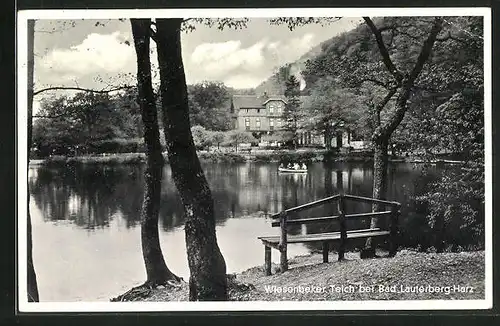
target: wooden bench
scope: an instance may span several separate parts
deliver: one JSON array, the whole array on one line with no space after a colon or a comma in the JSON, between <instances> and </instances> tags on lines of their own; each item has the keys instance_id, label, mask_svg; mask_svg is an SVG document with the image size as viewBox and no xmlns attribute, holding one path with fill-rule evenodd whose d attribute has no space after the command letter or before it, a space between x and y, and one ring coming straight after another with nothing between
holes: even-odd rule
<instances>
[{"instance_id":1,"label":"wooden bench","mask_svg":"<svg viewBox=\"0 0 500 326\"><path fill-rule=\"evenodd\" d=\"M265 271L266 275L271 275L271 248L277 249L280 253L280 269L282 272L288 270L287 251L287 245L290 243L299 243L322 242L323 262L328 262L328 255L330 243L339 241L338 260L344 259L345 250L346 244L348 239L383 237L388 237L390 241L390 245L389 256L393 257L396 253L397 249L398 220L401 204L396 202L381 200L365 197L340 194L288 209L279 213L271 215L271 218L278 220L271 223L272 227L280 227L280 235L276 236L264 236L258 237L264 245L265 251ZM290 225L319 223L320 222L338 221L341 231L301 235L288 235L287 228ZM345 222L347 218L371 218L374 217L390 217L389 230L379 228L359 229L347 230ZM332 216L291 219L298 212L322 205L336 203L337 207L338 215ZM390 210L374 212L353 214L345 214L345 200L375 204L382 206L389 206Z\"/></svg>"}]
</instances>

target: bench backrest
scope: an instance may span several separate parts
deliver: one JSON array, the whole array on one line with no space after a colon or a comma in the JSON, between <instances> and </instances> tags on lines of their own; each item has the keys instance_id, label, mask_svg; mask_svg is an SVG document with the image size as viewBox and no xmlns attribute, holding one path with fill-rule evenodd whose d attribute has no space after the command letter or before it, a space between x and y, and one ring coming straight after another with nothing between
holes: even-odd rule
<instances>
[{"instance_id":1,"label":"bench backrest","mask_svg":"<svg viewBox=\"0 0 500 326\"><path fill-rule=\"evenodd\" d=\"M271 224L272 227L280 227L284 221L286 226L290 225L319 223L337 220L341 223L341 229L346 218L360 218L383 217L395 216L401 207L401 204L397 202L358 196L340 194L328 197L309 203L290 208L276 214L271 215L271 218L276 219ZM338 207L339 215L316 217L296 219L287 219L292 215L301 211L303 211L322 205L334 203L334 202L338 202ZM382 205L390 208L390 210L376 212L372 212L352 214L345 214L345 200Z\"/></svg>"}]
</instances>

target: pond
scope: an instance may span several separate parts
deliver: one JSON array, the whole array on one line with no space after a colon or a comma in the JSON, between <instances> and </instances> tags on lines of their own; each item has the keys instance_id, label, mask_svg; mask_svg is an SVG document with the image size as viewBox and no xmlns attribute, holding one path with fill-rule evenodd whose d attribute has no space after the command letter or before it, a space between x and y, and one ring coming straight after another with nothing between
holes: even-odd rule
<instances>
[{"instance_id":1,"label":"pond","mask_svg":"<svg viewBox=\"0 0 500 326\"><path fill-rule=\"evenodd\" d=\"M140 215L143 193L143 166L125 166L75 166L60 168L30 167L29 180L31 195L30 205L33 227L33 251L41 301L105 301L146 280L140 244ZM371 196L373 175L372 164L344 163L332 164L312 163L307 174L279 174L275 163L211 164L202 165L211 187L215 205L218 242L226 261L228 273L238 272L264 263L264 249L257 236L278 234L279 230L270 226L269 214L343 191L354 195ZM426 219L426 207L415 202L414 196L423 191L423 185L450 167L434 168L424 179L421 166L407 163L398 163L390 166L388 199L402 202L401 231L401 246L416 248L433 246L433 231ZM188 281L189 273L185 250L183 210L173 182L169 165L164 168L160 217L160 236L162 248L167 264L172 271ZM446 231L446 241L455 245L469 245L473 237L458 231L460 223L457 216L456 226L452 222ZM293 244L289 246L288 257L305 254L318 249L314 245ZM337 227L331 224L293 228L292 233L311 233ZM309 216L320 216L332 213L333 207L319 207L308 212ZM347 206L347 211L365 212L370 210L369 206ZM273 250L273 262L279 262L279 254ZM362 244L351 243L351 249Z\"/></svg>"}]
</instances>

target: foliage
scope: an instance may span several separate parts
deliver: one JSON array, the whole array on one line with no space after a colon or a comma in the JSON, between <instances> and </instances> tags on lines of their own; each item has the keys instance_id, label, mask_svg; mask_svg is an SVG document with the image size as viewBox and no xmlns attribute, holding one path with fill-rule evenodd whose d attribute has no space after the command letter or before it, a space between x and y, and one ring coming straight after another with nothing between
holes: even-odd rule
<instances>
[{"instance_id":1,"label":"foliage","mask_svg":"<svg viewBox=\"0 0 500 326\"><path fill-rule=\"evenodd\" d=\"M215 131L211 133L211 143L218 146L216 147L219 148L221 143L223 143L225 139L225 133L220 131Z\"/></svg>"},{"instance_id":2,"label":"foliage","mask_svg":"<svg viewBox=\"0 0 500 326\"><path fill-rule=\"evenodd\" d=\"M212 138L210 132L205 129L204 127L198 125L194 125L196 126L191 127L191 131L195 145L197 149L204 149L208 147L212 144Z\"/></svg>"},{"instance_id":3,"label":"foliage","mask_svg":"<svg viewBox=\"0 0 500 326\"><path fill-rule=\"evenodd\" d=\"M43 165L48 166L60 167L64 167L70 165L75 165L82 164L86 165L101 164L111 165L132 164L139 164L145 162L145 157L144 153L127 153L125 154L95 155L86 155L82 156L70 157L58 155L52 156L44 160Z\"/></svg>"},{"instance_id":4,"label":"foliage","mask_svg":"<svg viewBox=\"0 0 500 326\"><path fill-rule=\"evenodd\" d=\"M432 91L426 91L422 96L433 97L435 110L426 110L421 107L414 107L413 114L426 114L420 124L408 125L409 132L405 134L409 149L426 153L427 159L434 159L445 153L460 153L459 158L465 162L459 170L451 170L430 185L427 193L416 198L429 204L429 225L435 229L446 228L451 221L451 217L462 216L461 229L473 230L480 243L484 243L484 183L484 96L482 51L484 44L481 36L483 25L481 17L461 17L454 20L450 34L462 40L440 45L435 51L442 56L433 60L433 70L422 77L421 81L427 83ZM414 141L420 136L419 142Z\"/></svg>"},{"instance_id":5,"label":"foliage","mask_svg":"<svg viewBox=\"0 0 500 326\"><path fill-rule=\"evenodd\" d=\"M231 126L230 103L230 94L227 88L223 83L210 81L203 82L192 85L188 85L188 96L190 112L190 119L191 125L199 125L210 130L228 130Z\"/></svg>"},{"instance_id":6,"label":"foliage","mask_svg":"<svg viewBox=\"0 0 500 326\"><path fill-rule=\"evenodd\" d=\"M82 153L89 153L101 142L117 139L138 138L141 128L135 127L140 117L129 96L134 93L120 94L113 97L107 94L81 92L72 97L64 96L42 100L39 118L34 122L33 131L33 146L37 155L42 157L54 154L68 155Z\"/></svg>"},{"instance_id":7,"label":"foliage","mask_svg":"<svg viewBox=\"0 0 500 326\"><path fill-rule=\"evenodd\" d=\"M283 129L291 133L292 133L292 138L296 146L296 141L297 133L299 126L299 122L301 117L300 84L297 79L293 74L286 80L286 86L285 93L286 101L285 108L283 112L283 121L284 119Z\"/></svg>"},{"instance_id":8,"label":"foliage","mask_svg":"<svg viewBox=\"0 0 500 326\"><path fill-rule=\"evenodd\" d=\"M236 153L223 153L215 151L216 152L202 152L198 153L199 159L204 161L213 162L235 163L241 163L246 161L245 157L242 156Z\"/></svg>"},{"instance_id":9,"label":"foliage","mask_svg":"<svg viewBox=\"0 0 500 326\"><path fill-rule=\"evenodd\" d=\"M92 142L88 144L87 152L99 154L106 153L141 153L145 152L145 148L144 141L139 138L126 139L120 138L116 138L108 140L103 140Z\"/></svg>"},{"instance_id":10,"label":"foliage","mask_svg":"<svg viewBox=\"0 0 500 326\"><path fill-rule=\"evenodd\" d=\"M231 145L235 146L236 152L238 149L238 145L242 143L253 143L257 141L255 138L251 133L243 131L236 130L232 130L227 133L227 143Z\"/></svg>"},{"instance_id":11,"label":"foliage","mask_svg":"<svg viewBox=\"0 0 500 326\"><path fill-rule=\"evenodd\" d=\"M349 89L343 88L337 84L334 78L329 76L320 79L316 82L315 86L311 91L309 102L305 106L310 109L305 111L305 121L308 128L316 130L320 130L326 133L330 133L340 126L352 130L361 131L362 139L369 139L369 135L373 132L373 128L370 124L369 113L365 102L367 97L361 95L357 95L353 90Z\"/></svg>"},{"instance_id":12,"label":"foliage","mask_svg":"<svg viewBox=\"0 0 500 326\"><path fill-rule=\"evenodd\" d=\"M479 237L484 227L484 158L483 45L483 22L481 17L445 17L443 21L443 29L438 35L430 56L411 89L404 118L393 134L391 140L398 150L432 159L445 154L458 154L465 163L460 171L448 172L440 179L427 185L426 194L417 198L429 208L428 222L431 226L444 227L452 214L465 217L461 227L476 229ZM401 76L395 78L387 66L369 26L364 24L325 43L321 55L307 62L303 74L313 94L325 88L324 82L329 79L333 89L347 89L358 95L359 103L370 118L362 123L366 130L373 130L377 124L383 125L395 114L397 92L390 96L377 115L377 107L397 84L397 80L410 74L417 61L423 43L428 35L433 17L386 17L373 20L396 70L401 72ZM343 112L342 117L350 112Z\"/></svg>"},{"instance_id":13,"label":"foliage","mask_svg":"<svg viewBox=\"0 0 500 326\"><path fill-rule=\"evenodd\" d=\"M186 20L185 18L181 27L181 30L185 32L191 32L195 30L197 25L204 25L210 27L214 27L220 30L227 28L233 29L237 30L245 28L249 20L248 18L242 18L238 19L234 18L187 18Z\"/></svg>"},{"instance_id":14,"label":"foliage","mask_svg":"<svg viewBox=\"0 0 500 326\"><path fill-rule=\"evenodd\" d=\"M33 154L39 157L46 157L50 155L79 155L87 153L108 153L113 152L120 153L136 151L140 152L144 151L143 142L138 143L137 139L143 136L143 125L140 110L137 101L137 88L122 89L118 94L110 95L105 93L79 92L72 97L64 96L43 99L41 103L41 108L33 127ZM223 142L222 133L211 133L210 130L228 130L231 125L229 106L230 93L222 83L212 82L206 82L188 86L191 115L190 119L192 124L203 126L205 130L202 137L196 138L197 146L206 147L213 143L218 145ZM159 137L163 147L165 147L164 137Z\"/></svg>"},{"instance_id":15,"label":"foliage","mask_svg":"<svg viewBox=\"0 0 500 326\"><path fill-rule=\"evenodd\" d=\"M342 17L278 17L276 18L269 19L270 25L279 25L286 24L291 31L298 27L310 24L319 24L323 26L328 25L337 21Z\"/></svg>"},{"instance_id":16,"label":"foliage","mask_svg":"<svg viewBox=\"0 0 500 326\"><path fill-rule=\"evenodd\" d=\"M292 139L293 135L289 132L285 131L275 131L269 134L265 134L261 137L261 141L272 143L276 142L277 143L283 143Z\"/></svg>"}]
</instances>

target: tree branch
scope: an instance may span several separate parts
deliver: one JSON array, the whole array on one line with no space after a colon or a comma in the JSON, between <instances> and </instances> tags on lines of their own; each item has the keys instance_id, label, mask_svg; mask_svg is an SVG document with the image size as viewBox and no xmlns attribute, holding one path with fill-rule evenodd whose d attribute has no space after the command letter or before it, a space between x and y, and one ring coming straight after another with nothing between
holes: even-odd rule
<instances>
[{"instance_id":1,"label":"tree branch","mask_svg":"<svg viewBox=\"0 0 500 326\"><path fill-rule=\"evenodd\" d=\"M415 80L419 75L425 63L428 60L437 36L442 29L443 19L439 17L436 17L430 32L422 47L414 67L410 74L406 76L402 82L402 86L398 97L396 101L396 109L384 125L377 128L373 135L373 139L390 136L401 122L407 109L407 102L410 96Z\"/></svg>"},{"instance_id":2,"label":"tree branch","mask_svg":"<svg viewBox=\"0 0 500 326\"><path fill-rule=\"evenodd\" d=\"M366 23L369 27L374 35L381 55L382 55L383 61L389 71L395 78L398 82L402 82L403 76L399 70L395 66L392 61L390 57L387 49L383 41L383 38L380 31L377 28L369 17L363 17Z\"/></svg>"},{"instance_id":3,"label":"tree branch","mask_svg":"<svg viewBox=\"0 0 500 326\"><path fill-rule=\"evenodd\" d=\"M366 77L368 78L364 78L360 80L359 79L359 84L362 84L364 82L371 82L375 84L383 87L387 89L389 89L389 84L383 82L374 78Z\"/></svg>"},{"instance_id":4,"label":"tree branch","mask_svg":"<svg viewBox=\"0 0 500 326\"><path fill-rule=\"evenodd\" d=\"M150 29L150 36L152 40L156 42L157 40L156 31L154 31L151 27Z\"/></svg>"},{"instance_id":5,"label":"tree branch","mask_svg":"<svg viewBox=\"0 0 500 326\"><path fill-rule=\"evenodd\" d=\"M67 116L73 113L71 112L67 112L63 113L55 115L49 115L51 116L45 115L33 115L33 118L37 118L52 119L56 119L62 117Z\"/></svg>"},{"instance_id":6,"label":"tree branch","mask_svg":"<svg viewBox=\"0 0 500 326\"><path fill-rule=\"evenodd\" d=\"M393 87L393 88L389 90L389 91L381 102L374 106L374 111L372 115L372 122L373 120L375 127L376 125L374 132L373 130L372 139L374 140L382 135L383 130L384 130L382 126L381 127L381 122L380 115L382 110L396 93L399 87Z\"/></svg>"},{"instance_id":7,"label":"tree branch","mask_svg":"<svg viewBox=\"0 0 500 326\"><path fill-rule=\"evenodd\" d=\"M103 94L108 93L115 91L134 88L136 86L124 85L126 86L122 86L106 90L97 90L79 87L70 87L62 86L50 87L38 90L33 92L33 96L39 95L40 94L44 92L55 90L64 90L83 91L88 92L99 93Z\"/></svg>"},{"instance_id":8,"label":"tree branch","mask_svg":"<svg viewBox=\"0 0 500 326\"><path fill-rule=\"evenodd\" d=\"M395 94L397 92L398 88L399 87L393 87L393 88L389 90L389 91L381 102L376 105L376 110L379 114L385 106Z\"/></svg>"},{"instance_id":9,"label":"tree branch","mask_svg":"<svg viewBox=\"0 0 500 326\"><path fill-rule=\"evenodd\" d=\"M414 40L419 41L421 38L421 36L414 35L396 28L395 30L398 34L407 36L408 37Z\"/></svg>"},{"instance_id":10,"label":"tree branch","mask_svg":"<svg viewBox=\"0 0 500 326\"><path fill-rule=\"evenodd\" d=\"M442 29L443 25L443 19L439 17L436 17L428 37L424 42L424 43L417 59L417 61L406 83L412 86L415 80L418 76L423 68L425 63L431 54L432 48L436 40L437 36Z\"/></svg>"},{"instance_id":11,"label":"tree branch","mask_svg":"<svg viewBox=\"0 0 500 326\"><path fill-rule=\"evenodd\" d=\"M451 40L462 43L463 44L468 44L468 42L466 40L458 38L452 35L450 31L448 31L447 35L442 37L436 37L436 42L444 42L450 40Z\"/></svg>"}]
</instances>

